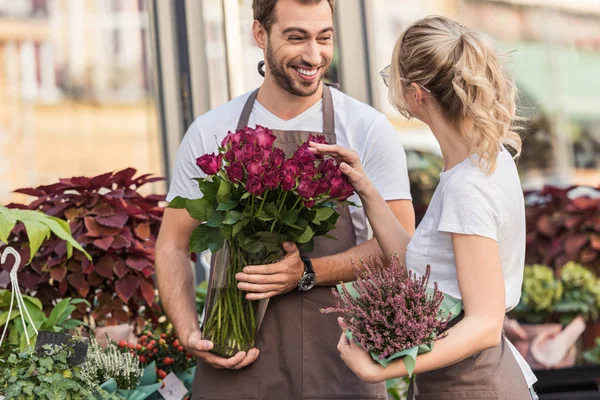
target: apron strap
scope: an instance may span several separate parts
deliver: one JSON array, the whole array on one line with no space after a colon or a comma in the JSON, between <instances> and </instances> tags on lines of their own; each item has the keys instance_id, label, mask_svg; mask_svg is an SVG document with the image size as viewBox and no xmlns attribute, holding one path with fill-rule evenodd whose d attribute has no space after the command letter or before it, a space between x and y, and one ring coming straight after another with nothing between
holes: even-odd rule
<instances>
[{"instance_id":1,"label":"apron strap","mask_svg":"<svg viewBox=\"0 0 600 400\"><path fill-rule=\"evenodd\" d=\"M328 85L323 85L323 96L322 100L323 106L323 133L330 134L332 138L333 144L335 144L335 116L331 91ZM250 116L259 91L257 88L255 91L251 93L246 102L243 109L238 122L236 130L242 129L248 125Z\"/></svg>"}]
</instances>

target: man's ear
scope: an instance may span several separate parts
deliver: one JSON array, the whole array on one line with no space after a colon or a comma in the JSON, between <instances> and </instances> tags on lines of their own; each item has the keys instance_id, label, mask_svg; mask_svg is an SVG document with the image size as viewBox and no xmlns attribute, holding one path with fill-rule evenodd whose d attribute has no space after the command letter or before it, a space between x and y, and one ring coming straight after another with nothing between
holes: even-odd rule
<instances>
[{"instance_id":1,"label":"man's ear","mask_svg":"<svg viewBox=\"0 0 600 400\"><path fill-rule=\"evenodd\" d=\"M266 30L262 25L261 23L256 20L253 22L252 31L254 40L258 47L264 50L267 46L268 38L268 34Z\"/></svg>"}]
</instances>

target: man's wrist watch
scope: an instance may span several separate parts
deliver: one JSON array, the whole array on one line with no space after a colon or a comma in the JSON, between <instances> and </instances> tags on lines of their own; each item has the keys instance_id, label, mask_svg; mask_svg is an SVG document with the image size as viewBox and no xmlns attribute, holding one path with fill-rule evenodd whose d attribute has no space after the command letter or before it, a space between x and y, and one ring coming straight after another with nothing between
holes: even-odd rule
<instances>
[{"instance_id":1,"label":"man's wrist watch","mask_svg":"<svg viewBox=\"0 0 600 400\"><path fill-rule=\"evenodd\" d=\"M308 291L313 288L316 284L316 277L311 260L307 257L303 256L301 258L304 264L304 273L298 282L298 291Z\"/></svg>"}]
</instances>

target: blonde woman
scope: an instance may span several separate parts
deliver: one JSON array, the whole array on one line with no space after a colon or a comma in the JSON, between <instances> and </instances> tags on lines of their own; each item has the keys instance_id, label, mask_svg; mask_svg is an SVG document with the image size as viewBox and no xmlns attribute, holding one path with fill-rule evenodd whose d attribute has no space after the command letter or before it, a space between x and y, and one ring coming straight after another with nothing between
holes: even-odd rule
<instances>
[{"instance_id":1,"label":"blonde woman","mask_svg":"<svg viewBox=\"0 0 600 400\"><path fill-rule=\"evenodd\" d=\"M531 388L536 379L527 364L504 336L502 329L506 311L516 306L519 300L524 266L525 236L524 202L516 166L508 147L517 155L521 152L521 138L512 128L515 117L515 86L502 72L496 53L478 34L445 17L433 16L414 23L399 38L393 53L392 65L381 73L390 89L390 101L404 116L416 118L427 124L440 144L445 164L439 183L426 214L412 238L406 233L365 174L357 155L350 150L335 146L312 144L313 152L332 155L344 161L342 168L358 192L376 238L385 254L397 254L410 270L423 275L427 264L431 264L431 282L436 281L442 291L463 300L464 310L452 323L445 337L437 341L431 352L418 356L410 396L419 400L486 399L518 400L536 398ZM363 380L373 383L404 376L407 372L402 361L397 361L384 369L372 360L368 354L342 335L338 348L345 363Z\"/></svg>"}]
</instances>

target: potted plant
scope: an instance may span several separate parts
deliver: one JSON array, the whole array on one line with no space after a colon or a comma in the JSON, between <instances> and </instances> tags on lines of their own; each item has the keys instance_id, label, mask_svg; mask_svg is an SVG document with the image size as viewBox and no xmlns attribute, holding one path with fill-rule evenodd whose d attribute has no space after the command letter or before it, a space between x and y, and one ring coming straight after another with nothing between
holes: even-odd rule
<instances>
[{"instance_id":1,"label":"potted plant","mask_svg":"<svg viewBox=\"0 0 600 400\"><path fill-rule=\"evenodd\" d=\"M72 258L67 257L64 243L56 236L51 237L39 251L27 255L33 261L20 272L19 279L26 290L35 291L45 310L49 308L55 298L84 298L92 305L91 314L82 306L75 311L75 318L86 320L91 316L91 325L104 326L132 323L137 319L142 324L155 308L155 287L152 277L154 273L154 247L164 209L158 204L165 199L163 195L143 195L139 192L147 184L164 179L147 175L136 176L136 170L129 168L113 173L108 173L93 177L75 177L68 179L60 179L58 183L33 188L21 189L14 191L37 198L28 205L12 204L7 207L42 211L50 216L66 219L76 241L84 245L92 258L88 259L79 251L75 251ZM18 226L13 233L21 241L25 232ZM20 250L23 254L27 254L27 245Z\"/></svg>"}]
</instances>

